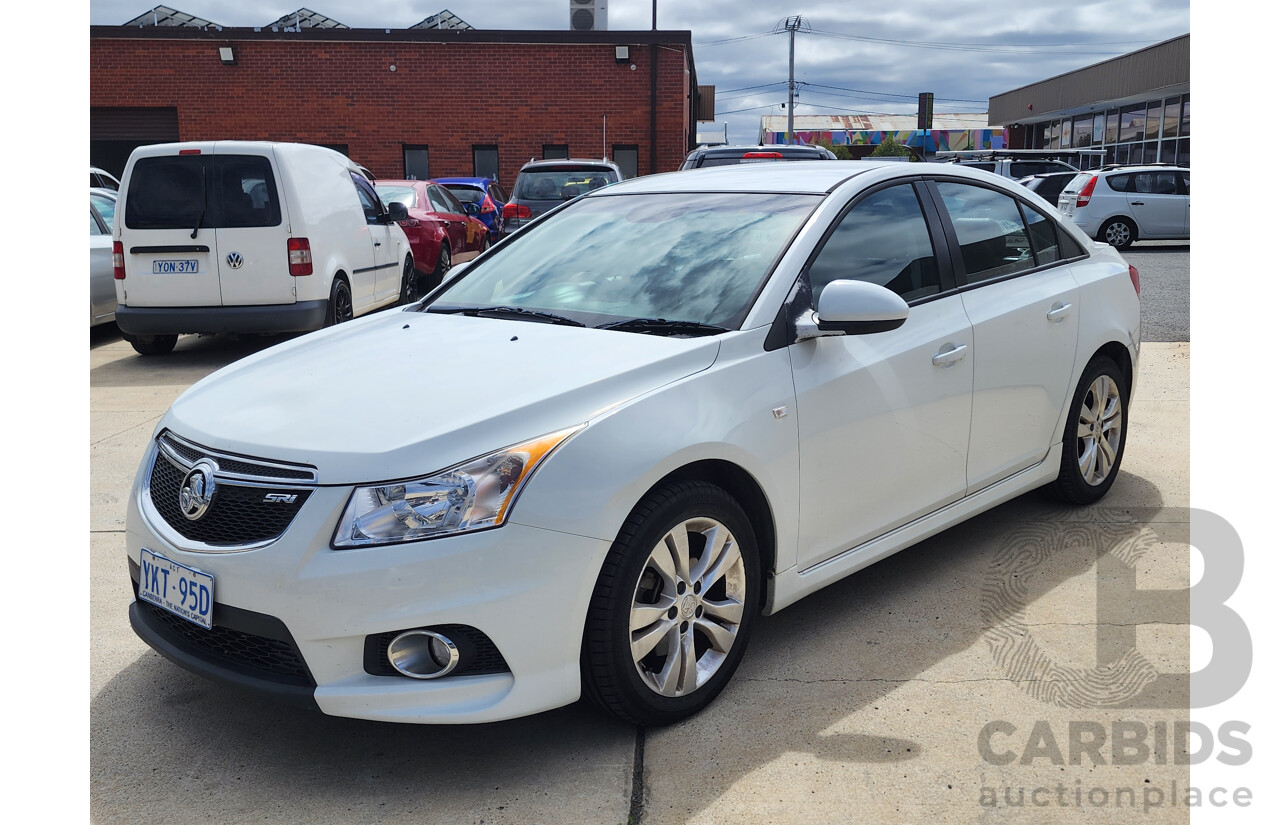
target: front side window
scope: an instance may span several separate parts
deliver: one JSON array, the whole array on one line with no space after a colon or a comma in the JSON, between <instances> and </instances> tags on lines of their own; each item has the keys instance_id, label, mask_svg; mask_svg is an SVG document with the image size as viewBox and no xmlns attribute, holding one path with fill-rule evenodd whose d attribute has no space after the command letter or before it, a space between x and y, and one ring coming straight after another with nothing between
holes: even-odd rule
<instances>
[{"instance_id":1,"label":"front side window","mask_svg":"<svg viewBox=\"0 0 1280 825\"><path fill-rule=\"evenodd\" d=\"M908 301L937 293L941 290L939 270L927 224L913 186L909 183L896 185L875 192L858 201L840 221L809 268L814 308L818 306L821 291L833 280L861 280L883 286L897 293Z\"/></svg>"},{"instance_id":2,"label":"front side window","mask_svg":"<svg viewBox=\"0 0 1280 825\"><path fill-rule=\"evenodd\" d=\"M378 197L366 180L352 172L351 177L365 217L367 224L376 224L381 211Z\"/></svg>"},{"instance_id":3,"label":"front side window","mask_svg":"<svg viewBox=\"0 0 1280 825\"><path fill-rule=\"evenodd\" d=\"M428 311L456 311L456 307L512 307L553 313L594 326L639 318L700 323L734 329L742 322L764 281L800 225L820 201L819 195L736 193L630 194L583 198L543 222L530 226L483 258L436 298Z\"/></svg>"},{"instance_id":4,"label":"front side window","mask_svg":"<svg viewBox=\"0 0 1280 825\"><path fill-rule=\"evenodd\" d=\"M1016 199L994 190L962 183L939 182L937 186L959 242L963 266L969 283L995 278L1032 268L1036 265L1030 241Z\"/></svg>"}]
</instances>

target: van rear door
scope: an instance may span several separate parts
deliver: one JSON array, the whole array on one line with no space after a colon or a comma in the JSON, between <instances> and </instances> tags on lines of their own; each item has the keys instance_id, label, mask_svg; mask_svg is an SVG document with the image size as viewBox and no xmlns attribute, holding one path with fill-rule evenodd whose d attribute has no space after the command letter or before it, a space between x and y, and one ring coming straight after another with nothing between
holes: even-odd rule
<instances>
[{"instance_id":1,"label":"van rear door","mask_svg":"<svg viewBox=\"0 0 1280 825\"><path fill-rule=\"evenodd\" d=\"M208 226L207 156L199 154L178 154L175 149L171 154L147 154L134 159L128 178L121 231L126 277L123 283L130 306L147 307L217 306L221 304L217 246L214 232Z\"/></svg>"},{"instance_id":2,"label":"van rear door","mask_svg":"<svg viewBox=\"0 0 1280 825\"><path fill-rule=\"evenodd\" d=\"M209 225L215 227L218 271L223 305L234 306L291 304L296 302L294 278L289 274L287 241L289 216L278 185L279 175L273 152L266 150L261 154L225 153L216 148L209 167L211 197Z\"/></svg>"}]
</instances>

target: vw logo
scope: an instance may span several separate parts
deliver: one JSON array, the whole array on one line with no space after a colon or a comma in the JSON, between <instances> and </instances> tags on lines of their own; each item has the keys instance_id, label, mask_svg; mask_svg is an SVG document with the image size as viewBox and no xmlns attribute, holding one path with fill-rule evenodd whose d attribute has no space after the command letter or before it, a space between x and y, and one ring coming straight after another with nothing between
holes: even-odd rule
<instances>
[{"instance_id":1,"label":"vw logo","mask_svg":"<svg viewBox=\"0 0 1280 825\"><path fill-rule=\"evenodd\" d=\"M226 258L227 263L231 269L239 269L243 263L243 259L240 253L236 252L229 253Z\"/></svg>"},{"instance_id":2,"label":"vw logo","mask_svg":"<svg viewBox=\"0 0 1280 825\"><path fill-rule=\"evenodd\" d=\"M206 459L197 463L184 477L179 492L179 507L184 516L191 521L199 520L207 512L216 491L214 476L217 470L216 464Z\"/></svg>"}]
</instances>

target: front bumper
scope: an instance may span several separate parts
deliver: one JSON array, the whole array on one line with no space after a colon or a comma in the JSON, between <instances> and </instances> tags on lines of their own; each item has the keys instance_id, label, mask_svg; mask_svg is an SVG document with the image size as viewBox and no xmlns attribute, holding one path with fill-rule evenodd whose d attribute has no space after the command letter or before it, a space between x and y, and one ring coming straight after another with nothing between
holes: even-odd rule
<instances>
[{"instance_id":1,"label":"front bumper","mask_svg":"<svg viewBox=\"0 0 1280 825\"><path fill-rule=\"evenodd\" d=\"M193 333L280 333L316 330L324 326L329 302L320 300L280 305L243 306L173 307L134 307L122 305L117 308L116 321L121 331L128 334L155 335Z\"/></svg>"},{"instance_id":2,"label":"front bumper","mask_svg":"<svg viewBox=\"0 0 1280 825\"><path fill-rule=\"evenodd\" d=\"M376 720L427 723L487 722L527 715L572 703L580 697L579 657L585 612L609 542L510 523L496 529L396 546L335 550L328 546L351 487L317 487L281 538L260 549L218 553L189 551L164 538L143 516L141 485L135 483L128 510L126 544L131 569L137 565L141 547L214 576L214 631L263 628L296 651L309 680L282 686L277 678L242 671L199 649L177 643L145 618L151 606L134 602L130 619L141 638L175 663L221 682L313 706L330 715ZM468 625L488 636L506 662L510 672L449 676L432 681L371 674L365 670L366 637L395 631L439 625ZM192 624L190 633L208 632Z\"/></svg>"}]
</instances>

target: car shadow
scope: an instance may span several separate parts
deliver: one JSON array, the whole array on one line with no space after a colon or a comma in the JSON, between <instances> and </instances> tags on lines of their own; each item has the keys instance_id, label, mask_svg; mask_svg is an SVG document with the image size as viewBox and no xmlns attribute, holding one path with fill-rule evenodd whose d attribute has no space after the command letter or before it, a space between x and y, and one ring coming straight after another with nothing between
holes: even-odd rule
<instances>
[{"instance_id":1,"label":"car shadow","mask_svg":"<svg viewBox=\"0 0 1280 825\"><path fill-rule=\"evenodd\" d=\"M204 681L146 650L111 679L91 701L91 804L96 822L126 821L120 788L140 811L182 811L195 793L205 798L201 808L215 818L281 811L289 821L365 821L369 811L400 812L418 807L429 821L456 821L444 815L433 820L426 800L446 797L478 812L504 801L566 792L571 783L583 783L599 754L626 752L635 730L582 703L523 719L476 726L414 726L334 718L281 705ZM1030 493L972 519L810 596L760 623L739 672L722 695L704 712L673 727L644 731L650 754L693 745L726 749L713 770L696 770L677 784L681 808L704 811L745 776L788 754L807 753L826 761L859 764L910 762L929 752L931 744L884 733L894 728L828 733L837 722L876 705L902 685L956 655L983 646L982 598L999 548L1029 528L1059 533L1080 524L1104 524L1116 541L1135 536L1157 520L1163 503L1156 487L1145 479L1122 471L1111 494L1129 505L1065 508ZM1027 605L1092 565L1085 553L1047 567L1025 583ZM851 667L860 677L826 678ZM1006 678L991 659L991 680ZM942 688L964 697L969 687Z\"/></svg>"}]
</instances>

